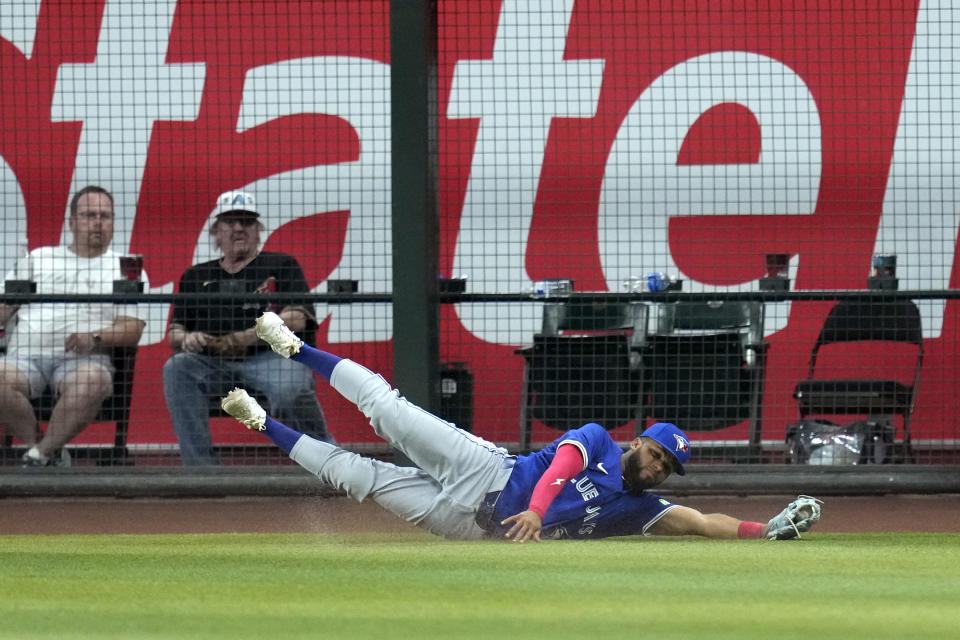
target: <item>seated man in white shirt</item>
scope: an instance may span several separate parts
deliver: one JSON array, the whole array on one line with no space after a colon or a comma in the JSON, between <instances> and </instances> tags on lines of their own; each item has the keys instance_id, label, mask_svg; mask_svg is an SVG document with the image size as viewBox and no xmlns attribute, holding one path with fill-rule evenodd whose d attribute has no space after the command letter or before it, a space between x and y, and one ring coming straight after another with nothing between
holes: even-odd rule
<instances>
[{"instance_id":1,"label":"seated man in white shirt","mask_svg":"<svg viewBox=\"0 0 960 640\"><path fill-rule=\"evenodd\" d=\"M69 458L62 448L94 420L104 399L112 393L114 370L109 353L112 347L137 346L146 323L137 314L137 305L105 303L52 303L19 305L0 304L0 323L5 325L8 338L7 354L0 361L0 424L6 432L29 446L23 457L23 466L69 466ZM108 249L114 230L113 196L99 186L87 186L75 194L70 203L69 228L73 237L70 245L37 248L18 261L15 271L7 275L7 279L27 279L35 281L38 293L91 294L111 294L114 280L122 279L118 255ZM31 401L50 387L57 399L45 433L41 431Z\"/></svg>"}]
</instances>

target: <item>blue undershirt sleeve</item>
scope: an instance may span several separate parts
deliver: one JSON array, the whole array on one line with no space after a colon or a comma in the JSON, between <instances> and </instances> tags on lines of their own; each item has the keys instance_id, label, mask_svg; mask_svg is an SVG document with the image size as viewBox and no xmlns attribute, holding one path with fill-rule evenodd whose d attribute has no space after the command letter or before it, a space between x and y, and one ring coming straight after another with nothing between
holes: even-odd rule
<instances>
[{"instance_id":1,"label":"blue undershirt sleeve","mask_svg":"<svg viewBox=\"0 0 960 640\"><path fill-rule=\"evenodd\" d=\"M342 358L303 343L298 353L293 355L291 358L306 365L329 381L331 377L333 369Z\"/></svg>"},{"instance_id":2,"label":"blue undershirt sleeve","mask_svg":"<svg viewBox=\"0 0 960 640\"><path fill-rule=\"evenodd\" d=\"M303 434L277 421L268 415L265 421L265 433L280 449L289 454L293 447Z\"/></svg>"}]
</instances>

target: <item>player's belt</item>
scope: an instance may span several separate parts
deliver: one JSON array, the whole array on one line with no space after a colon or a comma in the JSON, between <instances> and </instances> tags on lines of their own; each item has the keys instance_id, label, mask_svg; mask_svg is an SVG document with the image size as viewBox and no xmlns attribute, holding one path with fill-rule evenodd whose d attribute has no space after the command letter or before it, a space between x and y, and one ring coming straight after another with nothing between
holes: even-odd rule
<instances>
[{"instance_id":1,"label":"player's belt","mask_svg":"<svg viewBox=\"0 0 960 640\"><path fill-rule=\"evenodd\" d=\"M489 533L495 533L496 523L493 521L495 509L503 489L508 481L516 461L515 457L511 456L504 459L503 466L503 470L507 472L502 475L502 484L499 478L497 484L501 484L498 489L488 492L478 507L475 516L475 522L480 528Z\"/></svg>"},{"instance_id":2,"label":"player's belt","mask_svg":"<svg viewBox=\"0 0 960 640\"><path fill-rule=\"evenodd\" d=\"M487 493L477 510L475 517L476 524L482 529L488 533L494 533L494 527L493 518L496 504L503 490L498 490Z\"/></svg>"}]
</instances>

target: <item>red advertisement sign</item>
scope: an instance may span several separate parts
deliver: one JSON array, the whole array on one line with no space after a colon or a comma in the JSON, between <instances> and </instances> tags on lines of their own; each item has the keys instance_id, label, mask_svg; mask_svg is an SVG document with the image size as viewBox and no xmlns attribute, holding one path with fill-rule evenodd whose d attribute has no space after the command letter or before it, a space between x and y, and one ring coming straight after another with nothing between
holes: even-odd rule
<instances>
[{"instance_id":1,"label":"red advertisement sign","mask_svg":"<svg viewBox=\"0 0 960 640\"><path fill-rule=\"evenodd\" d=\"M768 253L787 253L793 289L864 289L873 253L897 253L901 289L939 289L953 287L957 228L953 115L960 107L953 79L960 36L955 22L941 20L939 3L862 1L796 7L764 1L645 3L559 0L543 3L451 0L439 3L439 184L441 273L468 276L468 293L516 293L545 278L572 278L578 291L618 291L626 279L655 270L678 275L690 291L755 291ZM88 2L29 2L0 22L0 149L5 219L3 267L13 259L20 235L33 247L60 243L69 194L87 183L100 183L114 191L118 218L114 250L142 254L153 292L172 292L184 268L216 255L206 232L216 195L231 188L253 191L265 208L266 247L296 255L316 292L325 292L327 279L356 279L365 293L391 291L389 2ZM452 305L442 310L442 358L465 362L474 373L475 432L496 441L515 441L523 360L514 353L539 328L539 308L531 302L498 305ZM770 344L764 411L764 439L777 441L798 413L791 395L830 303L777 303L768 310L765 332ZM927 355L914 422L916 439L955 438L952 412L942 400L956 394L957 347L953 306L934 300L922 304ZM320 345L390 374L393 322L385 305L320 305ZM133 418L132 442L175 442L159 390L166 308L158 304L138 359ZM372 442L376 438L343 401L320 389L335 435L342 442ZM746 426L740 424L697 438L742 439ZM231 427L216 427L219 439L242 439ZM550 440L557 433L538 425L534 440ZM632 426L617 432L629 440Z\"/></svg>"}]
</instances>

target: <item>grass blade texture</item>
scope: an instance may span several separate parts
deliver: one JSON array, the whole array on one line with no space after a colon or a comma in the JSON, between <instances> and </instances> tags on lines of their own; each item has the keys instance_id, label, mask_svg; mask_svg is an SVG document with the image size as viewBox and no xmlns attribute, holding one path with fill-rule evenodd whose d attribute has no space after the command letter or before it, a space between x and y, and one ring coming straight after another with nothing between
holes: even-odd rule
<instances>
[{"instance_id":1,"label":"grass blade texture","mask_svg":"<svg viewBox=\"0 0 960 640\"><path fill-rule=\"evenodd\" d=\"M956 638L960 632L960 534L807 534L802 541L722 541L644 538L516 544L496 541L457 543L414 532L408 534L316 535L246 534L86 536L0 536L0 638L527 638L728 638L732 639L843 638Z\"/></svg>"}]
</instances>

